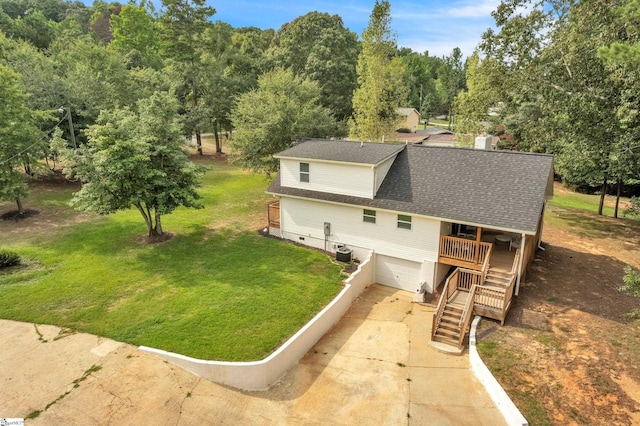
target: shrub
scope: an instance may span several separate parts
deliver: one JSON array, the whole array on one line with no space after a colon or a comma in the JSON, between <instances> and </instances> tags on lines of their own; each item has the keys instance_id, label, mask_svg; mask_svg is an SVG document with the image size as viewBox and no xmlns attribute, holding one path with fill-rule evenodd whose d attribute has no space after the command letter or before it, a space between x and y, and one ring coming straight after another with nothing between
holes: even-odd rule
<instances>
[{"instance_id":1,"label":"shrub","mask_svg":"<svg viewBox=\"0 0 640 426\"><path fill-rule=\"evenodd\" d=\"M410 129L406 128L401 128L397 129L397 132L400 133L412 133L412 131Z\"/></svg>"},{"instance_id":2,"label":"shrub","mask_svg":"<svg viewBox=\"0 0 640 426\"><path fill-rule=\"evenodd\" d=\"M625 266L624 269L625 274L623 278L624 283L620 288L620 290L636 297L640 297L640 273L635 270L629 266Z\"/></svg>"},{"instance_id":3,"label":"shrub","mask_svg":"<svg viewBox=\"0 0 640 426\"><path fill-rule=\"evenodd\" d=\"M17 253L10 251L4 250L0 250L0 268L10 267L16 265L20 262L20 257Z\"/></svg>"},{"instance_id":4,"label":"shrub","mask_svg":"<svg viewBox=\"0 0 640 426\"><path fill-rule=\"evenodd\" d=\"M629 207L623 211L624 216L640 217L640 197L634 197L631 197Z\"/></svg>"}]
</instances>

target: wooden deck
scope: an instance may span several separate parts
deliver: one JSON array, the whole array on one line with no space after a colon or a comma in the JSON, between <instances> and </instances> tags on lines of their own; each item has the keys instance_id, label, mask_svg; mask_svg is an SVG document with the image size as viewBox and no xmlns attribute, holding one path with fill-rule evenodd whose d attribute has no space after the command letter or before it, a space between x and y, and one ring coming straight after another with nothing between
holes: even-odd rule
<instances>
[{"instance_id":1,"label":"wooden deck","mask_svg":"<svg viewBox=\"0 0 640 426\"><path fill-rule=\"evenodd\" d=\"M444 264L475 270L482 270L483 264L491 249L492 243L483 242L459 237L451 236L441 235L440 240L440 245L438 262Z\"/></svg>"}]
</instances>

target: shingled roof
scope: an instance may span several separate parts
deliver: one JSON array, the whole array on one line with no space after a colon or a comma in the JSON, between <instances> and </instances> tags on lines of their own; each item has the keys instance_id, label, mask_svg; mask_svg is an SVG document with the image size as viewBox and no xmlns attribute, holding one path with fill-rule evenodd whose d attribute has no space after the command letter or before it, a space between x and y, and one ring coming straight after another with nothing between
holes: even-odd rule
<instances>
[{"instance_id":1,"label":"shingled roof","mask_svg":"<svg viewBox=\"0 0 640 426\"><path fill-rule=\"evenodd\" d=\"M365 142L343 141L320 139L303 139L290 148L274 156L276 158L288 158L333 161L374 165L395 155L403 149L402 145L387 144L370 142Z\"/></svg>"},{"instance_id":2,"label":"shingled roof","mask_svg":"<svg viewBox=\"0 0 640 426\"><path fill-rule=\"evenodd\" d=\"M553 159L552 155L503 151L489 151L447 147L390 145L401 149L374 199L369 199L281 186L278 174L267 192L277 195L285 195L322 200L377 209L383 209L444 219L448 221L480 225L486 227L517 231L532 234L536 232L539 217L548 190L553 168Z\"/></svg>"}]
</instances>

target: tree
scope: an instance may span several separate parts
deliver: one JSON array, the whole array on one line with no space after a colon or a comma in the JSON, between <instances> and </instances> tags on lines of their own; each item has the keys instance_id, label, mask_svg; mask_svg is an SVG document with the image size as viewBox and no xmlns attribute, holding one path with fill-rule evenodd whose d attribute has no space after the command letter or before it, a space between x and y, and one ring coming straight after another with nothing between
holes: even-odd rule
<instances>
[{"instance_id":1,"label":"tree","mask_svg":"<svg viewBox=\"0 0 640 426\"><path fill-rule=\"evenodd\" d=\"M339 120L346 120L352 114L352 94L357 85L356 66L358 51L357 35L344 27L341 16L317 12L311 12L282 26L275 36L271 47L266 53L273 67L291 68L295 74L317 82L321 90L321 104L330 109Z\"/></svg>"},{"instance_id":2,"label":"tree","mask_svg":"<svg viewBox=\"0 0 640 426\"><path fill-rule=\"evenodd\" d=\"M503 2L493 14L500 32L489 31L484 35L483 50L486 56L498 63L502 73L495 73L493 87L501 92L503 107L501 116L506 129L514 138L519 149L544 151L556 154L555 168L565 183L575 186L600 188L601 197L599 211L601 215L605 195L611 182L617 183L619 191L622 183L638 173L637 156L633 150L633 140L638 138L636 93L639 81L637 67L624 67L614 61L616 48L622 45L632 46L638 41L637 20L632 15L620 20L619 13L636 2L628 0L576 2L570 1L533 1L509 0Z\"/></svg>"},{"instance_id":3,"label":"tree","mask_svg":"<svg viewBox=\"0 0 640 426\"><path fill-rule=\"evenodd\" d=\"M231 116L236 131L234 138L230 141L231 157L234 162L255 172L273 173L278 170L279 162L272 155L288 148L298 139L304 137L327 137L344 135L343 131L329 110L319 105L320 91L317 83L295 76L291 70L277 69L266 73L259 78L258 89L242 94L238 99Z\"/></svg>"},{"instance_id":4,"label":"tree","mask_svg":"<svg viewBox=\"0 0 640 426\"><path fill-rule=\"evenodd\" d=\"M98 123L87 128L88 143L75 151L65 151L65 174L77 177L83 184L81 190L75 194L72 203L77 209L106 214L135 207L145 219L149 238L154 239L163 236L161 217L172 212L179 206L198 208L202 207L196 201L199 197L196 190L202 171L187 159L183 146L184 140L177 113L180 105L175 98L166 92L157 92L149 98L138 101L138 113L127 108L101 112Z\"/></svg>"},{"instance_id":5,"label":"tree","mask_svg":"<svg viewBox=\"0 0 640 426\"><path fill-rule=\"evenodd\" d=\"M396 111L404 103L406 96L406 87L403 80L404 70L402 59L396 56L396 44L391 28L390 5L388 1L376 1L367 27L362 34L362 50L359 55L357 64L358 86L354 93L353 100L354 115L350 125L350 133L352 137L362 140L380 141L386 135L394 131L399 121L399 117Z\"/></svg>"},{"instance_id":6,"label":"tree","mask_svg":"<svg viewBox=\"0 0 640 426\"><path fill-rule=\"evenodd\" d=\"M478 50L476 51L467 59L465 69L467 90L460 92L454 100L453 111L456 117L455 128L456 136L464 146L473 146L475 137L485 132L487 124L489 108L497 104L499 100L498 94L489 84L490 80L486 77L491 71L491 60L489 59L480 62Z\"/></svg>"},{"instance_id":7,"label":"tree","mask_svg":"<svg viewBox=\"0 0 640 426\"><path fill-rule=\"evenodd\" d=\"M449 123L448 128L453 130L453 116L452 112L454 99L465 86L465 72L462 63L462 53L460 49L456 47L449 56L445 57L437 72L438 77L436 85L437 90L441 104L441 108L447 112Z\"/></svg>"},{"instance_id":8,"label":"tree","mask_svg":"<svg viewBox=\"0 0 640 426\"><path fill-rule=\"evenodd\" d=\"M19 215L24 213L22 198L26 196L28 189L25 180L27 176L18 170L20 166L33 163L44 156L45 142L42 134L35 124L38 118L37 114L25 106L25 96L20 87L18 80L18 76L5 66L0 65L0 115L0 200L16 202Z\"/></svg>"},{"instance_id":9,"label":"tree","mask_svg":"<svg viewBox=\"0 0 640 426\"><path fill-rule=\"evenodd\" d=\"M202 125L199 104L201 93L201 58L203 51L203 41L202 37L206 30L212 25L208 19L216 13L215 8L205 5L205 0L163 0L162 3L165 8L164 14L160 17L162 45L165 56L174 61L179 65L186 91L183 98L187 111L187 121L191 124L189 132L194 131L196 136L198 153L202 155L201 129Z\"/></svg>"},{"instance_id":10,"label":"tree","mask_svg":"<svg viewBox=\"0 0 640 426\"><path fill-rule=\"evenodd\" d=\"M109 45L110 48L117 50L124 54L128 54L133 51L139 52L145 66L152 66L157 69L160 65L159 56L159 39L157 33L157 27L152 15L146 6L145 2L142 1L140 5L136 6L131 4L122 6L119 14L110 16L111 30L113 39ZM150 3L150 7L154 7Z\"/></svg>"}]
</instances>

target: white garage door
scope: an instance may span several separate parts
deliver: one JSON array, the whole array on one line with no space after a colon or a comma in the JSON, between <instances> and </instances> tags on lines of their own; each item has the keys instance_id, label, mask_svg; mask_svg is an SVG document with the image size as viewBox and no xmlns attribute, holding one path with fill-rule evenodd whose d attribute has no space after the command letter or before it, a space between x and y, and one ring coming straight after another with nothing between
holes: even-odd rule
<instances>
[{"instance_id":1,"label":"white garage door","mask_svg":"<svg viewBox=\"0 0 640 426\"><path fill-rule=\"evenodd\" d=\"M409 291L414 292L420 281L420 275L421 265L420 263L392 257L388 256L376 255L376 282L393 287Z\"/></svg>"}]
</instances>

